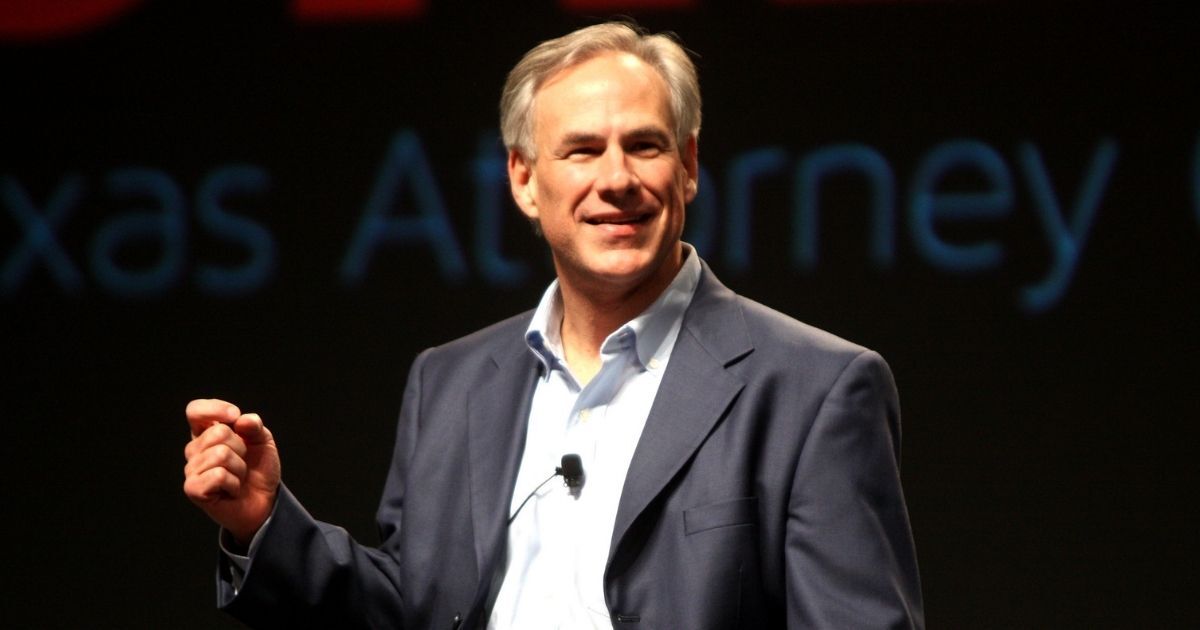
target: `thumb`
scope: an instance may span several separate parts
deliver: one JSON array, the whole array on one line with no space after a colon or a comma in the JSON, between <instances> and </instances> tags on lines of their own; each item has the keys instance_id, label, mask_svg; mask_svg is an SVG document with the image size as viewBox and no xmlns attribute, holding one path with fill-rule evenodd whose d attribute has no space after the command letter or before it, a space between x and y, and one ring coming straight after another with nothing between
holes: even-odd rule
<instances>
[{"instance_id":1,"label":"thumb","mask_svg":"<svg viewBox=\"0 0 1200 630\"><path fill-rule=\"evenodd\" d=\"M269 442L273 439L270 431L266 428L264 423L259 414L255 413L241 414L232 424L231 427L235 433L243 439L248 445L261 444Z\"/></svg>"}]
</instances>

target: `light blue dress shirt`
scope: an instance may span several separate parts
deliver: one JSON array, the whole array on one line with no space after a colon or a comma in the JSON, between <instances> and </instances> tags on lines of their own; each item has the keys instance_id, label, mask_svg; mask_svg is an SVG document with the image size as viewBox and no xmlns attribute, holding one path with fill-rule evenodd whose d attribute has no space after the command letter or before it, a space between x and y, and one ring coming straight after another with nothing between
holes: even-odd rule
<instances>
[{"instance_id":1,"label":"light blue dress shirt","mask_svg":"<svg viewBox=\"0 0 1200 630\"><path fill-rule=\"evenodd\" d=\"M685 262L674 280L648 309L610 334L601 345L601 370L582 388L564 360L561 339L562 305L557 280L544 293L525 337L543 368L533 395L525 447L513 494L510 515L538 488L513 521L508 531L508 564L488 622L491 629L612 628L603 592L603 576L616 514L627 471L700 276L702 267L693 249L685 244ZM539 488L567 453L580 454L584 470L583 486L570 490L558 479Z\"/></svg>"}]
</instances>

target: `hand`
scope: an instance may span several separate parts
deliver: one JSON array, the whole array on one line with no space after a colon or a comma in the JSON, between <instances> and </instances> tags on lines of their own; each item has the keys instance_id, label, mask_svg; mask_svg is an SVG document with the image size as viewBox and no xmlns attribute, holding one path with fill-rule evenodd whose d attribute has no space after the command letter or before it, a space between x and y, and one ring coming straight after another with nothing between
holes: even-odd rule
<instances>
[{"instance_id":1,"label":"hand","mask_svg":"<svg viewBox=\"0 0 1200 630\"><path fill-rule=\"evenodd\" d=\"M280 459L271 433L257 414L242 414L236 405L216 399L191 400L185 412L193 435L184 452L187 462L184 469L185 479L183 486L184 494L230 534L244 549L272 512L280 480Z\"/></svg>"}]
</instances>

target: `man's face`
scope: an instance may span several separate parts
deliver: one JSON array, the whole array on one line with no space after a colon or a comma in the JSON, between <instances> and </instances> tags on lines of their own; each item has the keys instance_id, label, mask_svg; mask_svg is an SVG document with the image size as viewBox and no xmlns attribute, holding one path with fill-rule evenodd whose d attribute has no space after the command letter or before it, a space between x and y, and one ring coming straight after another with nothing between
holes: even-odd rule
<instances>
[{"instance_id":1,"label":"man's face","mask_svg":"<svg viewBox=\"0 0 1200 630\"><path fill-rule=\"evenodd\" d=\"M627 293L642 287L664 288L680 267L685 205L695 196L697 171L696 144L693 137L684 148L677 146L667 84L655 70L630 54L608 52L552 76L535 94L533 136L538 156L531 163L514 151L509 155L509 174L515 200L528 218L538 221L551 249L560 281L584 291L600 290Z\"/></svg>"}]
</instances>

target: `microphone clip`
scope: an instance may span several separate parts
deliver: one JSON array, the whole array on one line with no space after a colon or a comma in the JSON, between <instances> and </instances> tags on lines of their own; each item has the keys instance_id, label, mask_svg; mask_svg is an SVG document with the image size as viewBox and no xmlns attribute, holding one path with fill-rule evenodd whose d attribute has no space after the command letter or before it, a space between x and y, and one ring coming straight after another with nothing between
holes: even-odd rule
<instances>
[{"instance_id":1,"label":"microphone clip","mask_svg":"<svg viewBox=\"0 0 1200 630\"><path fill-rule=\"evenodd\" d=\"M561 466L555 468L555 473L563 477L565 486L572 489L578 488L582 485L584 478L584 472L580 456L576 454L568 454L561 457Z\"/></svg>"}]
</instances>

